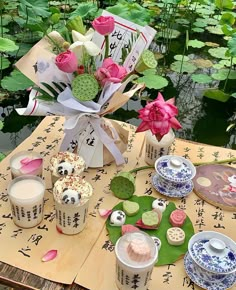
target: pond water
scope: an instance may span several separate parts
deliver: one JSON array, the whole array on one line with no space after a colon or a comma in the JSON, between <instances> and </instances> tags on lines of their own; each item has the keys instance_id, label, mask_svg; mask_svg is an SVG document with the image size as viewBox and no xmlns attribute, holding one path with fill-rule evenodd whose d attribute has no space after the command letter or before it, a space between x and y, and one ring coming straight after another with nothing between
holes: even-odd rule
<instances>
[{"instance_id":1,"label":"pond water","mask_svg":"<svg viewBox=\"0 0 236 290\"><path fill-rule=\"evenodd\" d=\"M181 130L175 131L175 135L180 138L213 145L236 149L236 135L225 132L229 124L228 119L233 113L234 107L232 102L223 103L212 100L206 98L202 98L200 88L198 91L199 95L198 96L195 90L193 97L193 90L189 89L182 94L181 93L176 101L176 103L179 109L178 119L183 127ZM0 107L0 120L4 121L4 127L3 131L0 131L0 152L7 153L11 151L18 146L21 142L27 138L40 122L43 117L31 117L19 116L14 109L16 107L24 107L25 103L25 96L23 102L19 98L17 103L13 106ZM135 125L139 125L140 121L137 117L138 115L138 110L146 103L143 101L132 99L130 101L112 115L107 117L127 122ZM165 90L165 94L171 95L169 88Z\"/></svg>"}]
</instances>

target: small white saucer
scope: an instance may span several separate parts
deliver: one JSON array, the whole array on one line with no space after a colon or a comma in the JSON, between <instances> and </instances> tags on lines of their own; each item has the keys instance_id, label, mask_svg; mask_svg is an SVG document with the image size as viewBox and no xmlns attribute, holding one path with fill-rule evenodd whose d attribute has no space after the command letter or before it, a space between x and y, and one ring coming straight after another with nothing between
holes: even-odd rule
<instances>
[{"instance_id":1,"label":"small white saucer","mask_svg":"<svg viewBox=\"0 0 236 290\"><path fill-rule=\"evenodd\" d=\"M204 289L209 290L225 290L231 288L236 282L236 272L226 275L224 279L220 280L211 281L202 279L202 277L198 275L199 272L188 251L185 255L184 260L184 267L186 272L189 277L195 284Z\"/></svg>"},{"instance_id":2,"label":"small white saucer","mask_svg":"<svg viewBox=\"0 0 236 290\"><path fill-rule=\"evenodd\" d=\"M168 185L163 186L159 180L158 174L155 174L152 178L152 184L155 189L160 193L166 196L171 197L180 198L185 197L192 192L193 188L193 183L191 180L187 182L173 185L174 184L170 182Z\"/></svg>"}]
</instances>

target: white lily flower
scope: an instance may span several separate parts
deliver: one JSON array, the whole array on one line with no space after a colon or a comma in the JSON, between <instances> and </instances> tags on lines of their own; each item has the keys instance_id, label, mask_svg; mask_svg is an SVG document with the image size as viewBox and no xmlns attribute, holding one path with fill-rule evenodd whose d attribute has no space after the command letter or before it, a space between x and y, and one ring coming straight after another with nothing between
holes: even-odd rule
<instances>
[{"instance_id":1,"label":"white lily flower","mask_svg":"<svg viewBox=\"0 0 236 290\"><path fill-rule=\"evenodd\" d=\"M91 40L94 34L94 31L91 27L86 33L85 35L82 34L74 30L72 30L72 36L74 43L68 48L75 53L79 61L81 61L83 56L83 50L85 49L90 56L97 56L101 51L101 49L93 42Z\"/></svg>"}]
</instances>

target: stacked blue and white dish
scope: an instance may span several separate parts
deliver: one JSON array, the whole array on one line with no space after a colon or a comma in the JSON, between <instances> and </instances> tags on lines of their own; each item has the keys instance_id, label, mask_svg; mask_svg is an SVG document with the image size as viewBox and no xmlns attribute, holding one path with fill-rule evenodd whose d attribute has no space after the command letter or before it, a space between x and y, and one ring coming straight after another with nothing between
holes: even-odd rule
<instances>
[{"instance_id":1,"label":"stacked blue and white dish","mask_svg":"<svg viewBox=\"0 0 236 290\"><path fill-rule=\"evenodd\" d=\"M188 244L188 251L184 258L184 265L186 273L193 282L204 289L211 290L224 290L229 289L236 284L236 243L232 239L225 235L214 231L203 231L192 236Z\"/></svg>"},{"instance_id":2,"label":"stacked blue and white dish","mask_svg":"<svg viewBox=\"0 0 236 290\"><path fill-rule=\"evenodd\" d=\"M165 155L156 160L155 165L156 174L152 178L152 183L155 189L160 193L166 196L171 197L179 198L184 197L191 193L193 189L193 184L192 180L196 173L196 169L190 160L180 156L170 155Z\"/></svg>"}]
</instances>

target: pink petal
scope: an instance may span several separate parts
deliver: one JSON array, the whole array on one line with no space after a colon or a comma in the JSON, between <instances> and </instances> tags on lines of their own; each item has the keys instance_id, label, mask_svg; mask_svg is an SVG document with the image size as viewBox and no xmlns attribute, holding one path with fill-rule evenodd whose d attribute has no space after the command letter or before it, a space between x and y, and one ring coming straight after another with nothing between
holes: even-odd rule
<instances>
[{"instance_id":1,"label":"pink petal","mask_svg":"<svg viewBox=\"0 0 236 290\"><path fill-rule=\"evenodd\" d=\"M101 217L108 217L112 212L112 210L102 209L98 209L99 213Z\"/></svg>"},{"instance_id":2,"label":"pink petal","mask_svg":"<svg viewBox=\"0 0 236 290\"><path fill-rule=\"evenodd\" d=\"M51 250L47 252L42 258L43 263L44 262L47 262L52 260L56 258L57 254L57 250Z\"/></svg>"},{"instance_id":3,"label":"pink petal","mask_svg":"<svg viewBox=\"0 0 236 290\"><path fill-rule=\"evenodd\" d=\"M139 228L136 227L131 224L125 224L127 225L122 225L121 232L122 230L122 235L126 234L124 233L135 232L140 231Z\"/></svg>"},{"instance_id":4,"label":"pink petal","mask_svg":"<svg viewBox=\"0 0 236 290\"><path fill-rule=\"evenodd\" d=\"M31 161L23 165L20 169L23 174L26 174L31 173L36 170L40 168L42 164L43 160L44 159L40 158L38 159L34 159Z\"/></svg>"},{"instance_id":5,"label":"pink petal","mask_svg":"<svg viewBox=\"0 0 236 290\"><path fill-rule=\"evenodd\" d=\"M33 159L26 157L21 160L20 161L21 164L27 164L33 160Z\"/></svg>"}]
</instances>

